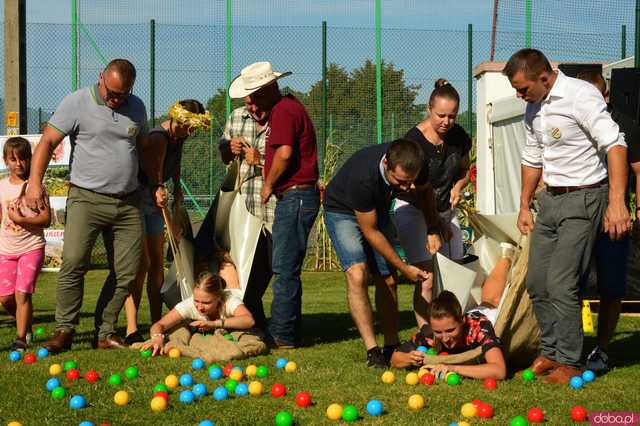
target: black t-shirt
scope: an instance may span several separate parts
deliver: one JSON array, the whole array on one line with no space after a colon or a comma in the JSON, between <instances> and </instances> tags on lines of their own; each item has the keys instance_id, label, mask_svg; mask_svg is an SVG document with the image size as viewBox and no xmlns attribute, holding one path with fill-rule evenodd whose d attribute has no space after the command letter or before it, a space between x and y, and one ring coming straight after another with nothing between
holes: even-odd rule
<instances>
[{"instance_id":1,"label":"black t-shirt","mask_svg":"<svg viewBox=\"0 0 640 426\"><path fill-rule=\"evenodd\" d=\"M179 168L182 156L182 147L185 139L177 139L176 143L172 143L169 134L163 127L159 126L152 129L148 132L149 137L155 133L160 134L166 139L167 143L166 152L163 167L163 178L165 182L174 177ZM139 176L139 180L144 186L148 185L148 179L145 173L144 174L141 167L140 169Z\"/></svg>"},{"instance_id":2,"label":"black t-shirt","mask_svg":"<svg viewBox=\"0 0 640 426\"><path fill-rule=\"evenodd\" d=\"M391 200L397 195L385 181L380 171L380 163L389 148L389 143L364 147L351 156L343 165L331 180L327 186L324 197L324 208L328 211L344 213L355 215L354 211L367 212L374 210L381 212L389 211Z\"/></svg>"},{"instance_id":3,"label":"black t-shirt","mask_svg":"<svg viewBox=\"0 0 640 426\"><path fill-rule=\"evenodd\" d=\"M443 143L439 148L428 141L417 127L413 127L406 134L404 138L418 142L423 149L425 160L416 182L416 186L429 180L435 192L437 207L439 212L447 211L451 206L449 201L450 197L450 191L456 182L464 177L464 172L461 168L463 159L471 149L471 139L462 127L455 124L445 136ZM410 194L404 193L397 197L414 205L415 201Z\"/></svg>"}]
</instances>

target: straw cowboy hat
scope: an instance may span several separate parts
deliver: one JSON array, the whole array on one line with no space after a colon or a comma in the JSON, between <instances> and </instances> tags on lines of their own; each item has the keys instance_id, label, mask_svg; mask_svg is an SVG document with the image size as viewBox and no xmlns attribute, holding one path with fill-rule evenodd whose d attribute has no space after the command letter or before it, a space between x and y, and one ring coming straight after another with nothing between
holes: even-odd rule
<instances>
[{"instance_id":1,"label":"straw cowboy hat","mask_svg":"<svg viewBox=\"0 0 640 426\"><path fill-rule=\"evenodd\" d=\"M270 84L283 77L289 76L292 72L286 72L282 73L273 71L270 62L256 62L242 69L240 75L233 80L229 87L229 96L232 98L243 98Z\"/></svg>"}]
</instances>

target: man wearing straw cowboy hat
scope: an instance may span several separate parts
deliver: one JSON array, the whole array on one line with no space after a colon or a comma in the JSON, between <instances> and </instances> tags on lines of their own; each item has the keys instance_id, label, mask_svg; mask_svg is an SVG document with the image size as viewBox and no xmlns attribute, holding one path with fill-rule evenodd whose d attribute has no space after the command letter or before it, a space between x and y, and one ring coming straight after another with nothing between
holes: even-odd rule
<instances>
[{"instance_id":1,"label":"man wearing straw cowboy hat","mask_svg":"<svg viewBox=\"0 0 640 426\"><path fill-rule=\"evenodd\" d=\"M277 199L274 215L272 265L275 278L273 286L273 299L268 330L274 347L285 348L294 348L300 337L302 289L300 275L306 251L308 237L318 212L320 202L317 182L319 175L317 161L317 150L315 130L310 118L303 105L293 96L280 94L277 80L290 74L274 72L269 62L257 62L242 69L241 74L233 80L229 88L230 97L243 99L247 110L255 121L266 123L266 144L263 173L264 181L260 195L262 203L266 205L273 196Z\"/></svg>"}]
</instances>

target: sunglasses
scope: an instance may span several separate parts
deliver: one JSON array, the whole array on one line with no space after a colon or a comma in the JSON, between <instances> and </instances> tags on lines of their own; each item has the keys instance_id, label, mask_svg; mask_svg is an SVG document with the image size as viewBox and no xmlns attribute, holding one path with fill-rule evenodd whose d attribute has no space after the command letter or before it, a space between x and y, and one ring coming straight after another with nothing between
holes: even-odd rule
<instances>
[{"instance_id":1,"label":"sunglasses","mask_svg":"<svg viewBox=\"0 0 640 426\"><path fill-rule=\"evenodd\" d=\"M109 88L106 83L106 81L103 75L101 75L102 83L106 91L105 100L123 100L127 99L130 95L132 91L132 88L129 88L129 90L125 92L120 92L114 91L110 89Z\"/></svg>"}]
</instances>

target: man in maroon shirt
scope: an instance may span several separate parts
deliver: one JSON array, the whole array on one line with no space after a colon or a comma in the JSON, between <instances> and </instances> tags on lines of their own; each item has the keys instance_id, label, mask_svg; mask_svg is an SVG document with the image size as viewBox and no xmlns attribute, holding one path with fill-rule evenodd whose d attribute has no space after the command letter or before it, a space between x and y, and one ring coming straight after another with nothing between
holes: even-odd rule
<instances>
[{"instance_id":1,"label":"man in maroon shirt","mask_svg":"<svg viewBox=\"0 0 640 426\"><path fill-rule=\"evenodd\" d=\"M317 146L314 126L303 105L294 96L281 94L277 83L278 79L291 74L273 72L270 62L258 62L244 68L241 73L231 84L229 90L230 97L243 99L248 112L257 120L268 118L268 124L264 168L264 182L261 194L262 203L266 203L272 195L277 198L272 236L273 240L272 265L275 278L273 285L273 298L269 333L275 347L294 348L299 338L301 319L301 299L302 291L300 275L306 251L308 237L318 212L320 203L317 181L319 176L317 161Z\"/></svg>"}]
</instances>

